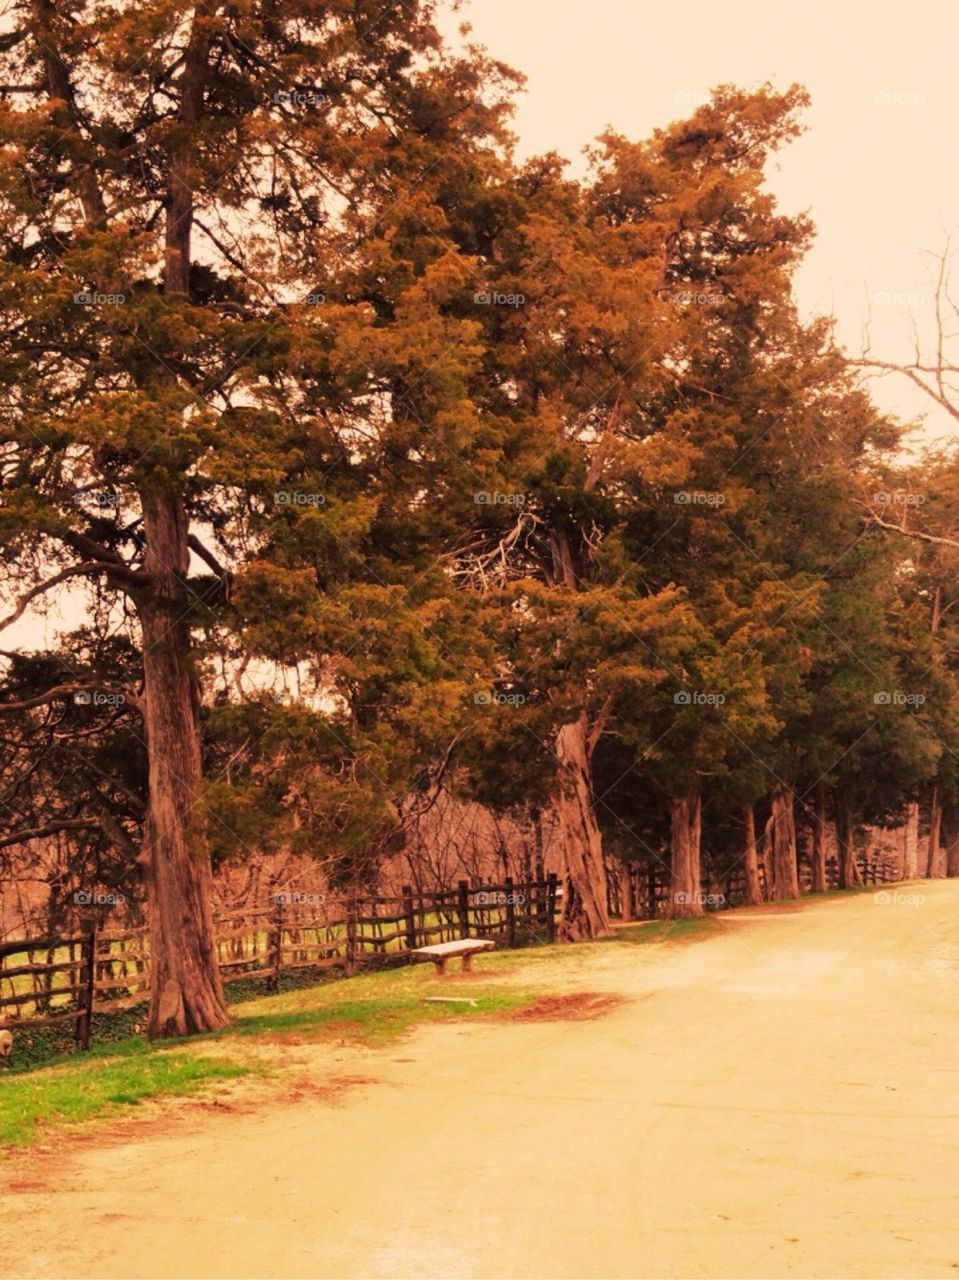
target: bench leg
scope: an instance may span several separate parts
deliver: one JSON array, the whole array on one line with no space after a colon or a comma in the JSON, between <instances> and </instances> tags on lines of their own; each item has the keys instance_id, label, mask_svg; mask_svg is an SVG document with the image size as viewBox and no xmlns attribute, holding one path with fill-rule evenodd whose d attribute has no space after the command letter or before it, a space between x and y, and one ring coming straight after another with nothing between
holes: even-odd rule
<instances>
[{"instance_id":1,"label":"bench leg","mask_svg":"<svg viewBox=\"0 0 959 1280\"><path fill-rule=\"evenodd\" d=\"M442 978L448 976L446 968L446 956L441 956L437 958L437 977Z\"/></svg>"},{"instance_id":2,"label":"bench leg","mask_svg":"<svg viewBox=\"0 0 959 1280\"><path fill-rule=\"evenodd\" d=\"M462 972L467 974L472 973L472 961L473 957L472 953L467 953L462 956Z\"/></svg>"}]
</instances>

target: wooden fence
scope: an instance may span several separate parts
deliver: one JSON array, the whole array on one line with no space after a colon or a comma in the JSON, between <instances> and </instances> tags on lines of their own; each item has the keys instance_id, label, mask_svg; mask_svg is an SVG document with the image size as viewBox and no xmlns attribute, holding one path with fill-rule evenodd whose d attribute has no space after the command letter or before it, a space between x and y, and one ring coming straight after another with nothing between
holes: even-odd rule
<instances>
[{"instance_id":1,"label":"wooden fence","mask_svg":"<svg viewBox=\"0 0 959 1280\"><path fill-rule=\"evenodd\" d=\"M621 863L617 873L608 875L610 915L625 920L664 919L670 911L671 883L667 867L660 864L646 865L635 863ZM702 903L707 910L734 907L744 902L746 895L745 873L740 865L726 873L701 880ZM901 879L901 868L894 857L871 851L856 856L864 885L890 883ZM801 892L811 892L812 872L808 860L800 858L798 867ZM828 889L839 888L839 867L836 858L829 858L826 865ZM760 879L764 898L767 892L765 869L760 862Z\"/></svg>"},{"instance_id":2,"label":"wooden fence","mask_svg":"<svg viewBox=\"0 0 959 1280\"><path fill-rule=\"evenodd\" d=\"M261 978L275 990L283 973L306 969L351 974L360 969L408 963L412 949L433 943L468 937L494 938L500 946L513 947L526 940L554 941L559 897L556 876L515 885L509 877L500 884L472 887L464 879L452 890L419 893L406 885L398 896L368 895L331 896L305 892L276 893L270 907L220 914L215 921L220 968L225 982ZM111 931L91 926L72 937L15 940L0 944L0 1024L9 1027L74 1023L76 1044L89 1048L94 1015L131 1007L147 1000L150 982L148 937L145 930Z\"/></svg>"}]
</instances>

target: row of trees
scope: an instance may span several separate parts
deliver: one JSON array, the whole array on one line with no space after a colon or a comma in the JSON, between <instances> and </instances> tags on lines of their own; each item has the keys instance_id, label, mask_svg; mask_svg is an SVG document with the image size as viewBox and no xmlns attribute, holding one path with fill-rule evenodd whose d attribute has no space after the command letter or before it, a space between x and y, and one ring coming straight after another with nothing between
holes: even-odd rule
<instances>
[{"instance_id":1,"label":"row of trees","mask_svg":"<svg viewBox=\"0 0 959 1280\"><path fill-rule=\"evenodd\" d=\"M795 811L838 826L843 884L855 881L855 824L890 820L927 793L959 848L958 695L952 664L958 499L951 456L896 470L899 427L878 413L823 322L799 322L790 278L813 233L806 218L782 216L763 183L768 157L798 133L803 91L717 89L710 103L641 143L611 133L597 141L588 178L574 182L556 155L517 164L507 124L518 76L477 48L443 48L428 0L246 5L25 0L0 48L2 513L12 624L56 603L68 621L58 647L6 650L0 704L4 765L1 850L66 833L77 865L101 883L143 881L152 940L151 1034L182 1034L222 1025L227 1016L212 944L210 864L252 851L324 849L330 878L370 883L445 791L512 816L550 814L569 938L607 929L606 859L670 855L675 913L699 912L700 842L739 851L753 898L759 893L756 822L771 817L766 879L775 898L797 894ZM813 882L825 887L824 838L817 839Z\"/></svg>"}]
</instances>

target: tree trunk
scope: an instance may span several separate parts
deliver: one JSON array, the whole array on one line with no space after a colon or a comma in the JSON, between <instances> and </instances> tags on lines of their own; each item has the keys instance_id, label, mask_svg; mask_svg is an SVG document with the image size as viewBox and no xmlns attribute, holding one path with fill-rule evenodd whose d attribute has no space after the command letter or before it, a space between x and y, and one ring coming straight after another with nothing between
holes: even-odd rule
<instances>
[{"instance_id":1,"label":"tree trunk","mask_svg":"<svg viewBox=\"0 0 959 1280\"><path fill-rule=\"evenodd\" d=\"M826 802L825 793L822 787L817 787L814 802L812 865L812 880L811 887L814 892L824 892L828 890L827 867L828 841L828 826L826 814Z\"/></svg>"},{"instance_id":2,"label":"tree trunk","mask_svg":"<svg viewBox=\"0 0 959 1280\"><path fill-rule=\"evenodd\" d=\"M144 689L142 703L148 750L149 794L142 852L147 885L151 967L151 992L148 1029L150 1037L181 1035L223 1027L228 1021L214 938L211 903L211 869L202 816L199 697L191 659L189 626L185 619L189 605L183 584L188 568L187 523L182 501L174 494L143 493L144 567L154 581L137 601L142 632Z\"/></svg>"},{"instance_id":3,"label":"tree trunk","mask_svg":"<svg viewBox=\"0 0 959 1280\"><path fill-rule=\"evenodd\" d=\"M918 851L919 807L918 802L912 801L906 806L906 819L903 836L903 879L912 880L918 877Z\"/></svg>"},{"instance_id":4,"label":"tree trunk","mask_svg":"<svg viewBox=\"0 0 959 1280\"><path fill-rule=\"evenodd\" d=\"M837 833L839 860L839 889L847 889L863 884L863 878L855 855L854 826L849 818L842 816L837 823Z\"/></svg>"},{"instance_id":5,"label":"tree trunk","mask_svg":"<svg viewBox=\"0 0 959 1280\"><path fill-rule=\"evenodd\" d=\"M959 812L944 814L943 820L944 838L946 849L946 875L951 878L959 876Z\"/></svg>"},{"instance_id":6,"label":"tree trunk","mask_svg":"<svg viewBox=\"0 0 959 1280\"><path fill-rule=\"evenodd\" d=\"M584 710L576 720L561 726L557 736L556 751L559 767L559 793L555 803L559 832L558 846L560 863L558 872L563 888L563 909L560 924L560 937L567 940L600 936L609 933L607 875L603 856L601 836L592 803L590 748L587 716Z\"/></svg>"},{"instance_id":7,"label":"tree trunk","mask_svg":"<svg viewBox=\"0 0 959 1280\"><path fill-rule=\"evenodd\" d=\"M632 872L630 863L623 863L620 868L619 875L621 906L621 918L624 923L630 922L634 919L635 913Z\"/></svg>"},{"instance_id":8,"label":"tree trunk","mask_svg":"<svg viewBox=\"0 0 959 1280\"><path fill-rule=\"evenodd\" d=\"M940 847L940 839L942 827L942 809L938 786L933 786L930 808L930 829L927 861L925 875L930 878L938 878L944 874L944 870Z\"/></svg>"},{"instance_id":9,"label":"tree trunk","mask_svg":"<svg viewBox=\"0 0 959 1280\"><path fill-rule=\"evenodd\" d=\"M771 858L773 870L770 900L778 900L800 897L799 885L793 808L794 800L792 791L786 788L777 788L772 797L771 834Z\"/></svg>"},{"instance_id":10,"label":"tree trunk","mask_svg":"<svg viewBox=\"0 0 959 1280\"><path fill-rule=\"evenodd\" d=\"M698 795L671 798L671 891L668 915L672 919L703 915L704 911L701 888L700 842L701 826L701 801Z\"/></svg>"},{"instance_id":11,"label":"tree trunk","mask_svg":"<svg viewBox=\"0 0 959 1280\"><path fill-rule=\"evenodd\" d=\"M751 905L760 905L763 899L756 839L754 807L750 804L742 807L742 817L744 844L743 859L746 887L746 904Z\"/></svg>"}]
</instances>

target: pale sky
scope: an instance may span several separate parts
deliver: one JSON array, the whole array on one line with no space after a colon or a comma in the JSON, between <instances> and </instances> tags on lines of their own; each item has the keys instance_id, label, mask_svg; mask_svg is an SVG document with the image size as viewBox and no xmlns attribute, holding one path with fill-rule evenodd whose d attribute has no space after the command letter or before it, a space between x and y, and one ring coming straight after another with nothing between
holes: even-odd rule
<instances>
[{"instance_id":1,"label":"pale sky","mask_svg":"<svg viewBox=\"0 0 959 1280\"><path fill-rule=\"evenodd\" d=\"M886 358L908 358L911 352L911 312L921 335L928 333L932 314L931 263L923 251L940 251L948 231L959 231L959 175L955 139L959 113L959 4L921 0L895 5L852 0L808 0L797 7L759 0L646 4L635 0L466 0L457 14L444 16L443 30L453 38L462 20L472 24L473 38L528 77L515 120L521 157L556 149L583 171L582 148L608 125L634 139L687 114L712 86L729 81L747 89L770 79L779 89L798 81L814 100L805 117L808 132L778 156L769 178L785 212L809 211L819 235L797 279L797 297L804 313L835 313L840 339L857 355L870 301L874 352ZM893 378L873 383L875 399L885 409L910 419L927 403ZM959 427L936 410L926 425L928 438L953 437Z\"/></svg>"}]
</instances>

